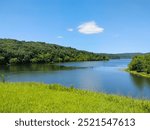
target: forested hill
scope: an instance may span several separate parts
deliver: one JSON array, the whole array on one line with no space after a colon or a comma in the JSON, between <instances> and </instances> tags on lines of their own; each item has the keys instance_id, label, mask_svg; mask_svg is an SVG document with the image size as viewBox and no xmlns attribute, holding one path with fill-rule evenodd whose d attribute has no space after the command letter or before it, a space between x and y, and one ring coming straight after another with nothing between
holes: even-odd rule
<instances>
[{"instance_id":1,"label":"forested hill","mask_svg":"<svg viewBox=\"0 0 150 130\"><path fill-rule=\"evenodd\" d=\"M109 59L108 56L100 54L84 51L77 50L73 48L69 47L65 47L53 44L49 44L42 42L32 42L20 41L12 39L0 39L0 64L15 64L34 63L51 63L60 62L79 61L92 61L107 60Z\"/></svg>"}]
</instances>

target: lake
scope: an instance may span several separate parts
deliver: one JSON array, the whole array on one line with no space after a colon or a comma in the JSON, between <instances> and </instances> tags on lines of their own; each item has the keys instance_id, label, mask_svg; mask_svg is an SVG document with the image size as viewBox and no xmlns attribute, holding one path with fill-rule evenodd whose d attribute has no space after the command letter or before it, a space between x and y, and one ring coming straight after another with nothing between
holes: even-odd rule
<instances>
[{"instance_id":1,"label":"lake","mask_svg":"<svg viewBox=\"0 0 150 130\"><path fill-rule=\"evenodd\" d=\"M0 73L2 73L6 76L6 80L8 81L15 82L33 82L54 83L58 83L64 85L68 87L73 86L76 88L89 90L114 94L129 96L137 98L143 98L150 99L150 79L139 77L128 73L123 71L124 68L127 68L127 66L131 60L129 59L116 59L118 60L101 61L79 62L61 63L53 65L47 64L39 64L27 65L5 66L1 66Z\"/></svg>"}]
</instances>

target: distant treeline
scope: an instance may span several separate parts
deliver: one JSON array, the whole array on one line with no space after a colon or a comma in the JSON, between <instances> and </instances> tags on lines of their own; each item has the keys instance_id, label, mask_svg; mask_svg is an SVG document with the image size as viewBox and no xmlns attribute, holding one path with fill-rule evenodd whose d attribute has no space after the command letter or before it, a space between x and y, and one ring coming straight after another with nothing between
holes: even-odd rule
<instances>
[{"instance_id":1,"label":"distant treeline","mask_svg":"<svg viewBox=\"0 0 150 130\"><path fill-rule=\"evenodd\" d=\"M109 57L105 55L101 54L84 51L77 50L73 48L69 47L65 47L53 44L49 44L42 42L32 42L20 41L12 39L0 39L0 64L15 64L34 63L50 63L63 62L82 61L92 61L109 60Z\"/></svg>"},{"instance_id":2,"label":"distant treeline","mask_svg":"<svg viewBox=\"0 0 150 130\"><path fill-rule=\"evenodd\" d=\"M102 54L107 56L111 59L130 59L134 57L135 56L139 55L143 55L143 53L120 53L116 54Z\"/></svg>"},{"instance_id":3,"label":"distant treeline","mask_svg":"<svg viewBox=\"0 0 150 130\"><path fill-rule=\"evenodd\" d=\"M144 72L148 74L150 74L150 54L144 54L146 55L142 55L136 56L134 57L129 65L129 70L134 71L140 72Z\"/></svg>"}]
</instances>

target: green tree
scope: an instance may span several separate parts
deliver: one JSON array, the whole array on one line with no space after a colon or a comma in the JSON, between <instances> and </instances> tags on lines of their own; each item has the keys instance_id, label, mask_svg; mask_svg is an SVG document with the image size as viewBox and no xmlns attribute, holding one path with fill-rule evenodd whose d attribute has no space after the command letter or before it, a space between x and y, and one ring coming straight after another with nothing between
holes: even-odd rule
<instances>
[{"instance_id":1,"label":"green tree","mask_svg":"<svg viewBox=\"0 0 150 130\"><path fill-rule=\"evenodd\" d=\"M137 56L135 57L134 57L129 65L129 69L132 70L136 70L138 72L144 72L145 67L144 60L144 56Z\"/></svg>"},{"instance_id":2,"label":"green tree","mask_svg":"<svg viewBox=\"0 0 150 130\"><path fill-rule=\"evenodd\" d=\"M0 64L6 63L5 62L5 57L0 55Z\"/></svg>"},{"instance_id":3,"label":"green tree","mask_svg":"<svg viewBox=\"0 0 150 130\"><path fill-rule=\"evenodd\" d=\"M18 59L16 58L11 58L9 61L10 64L17 64L18 63Z\"/></svg>"}]
</instances>

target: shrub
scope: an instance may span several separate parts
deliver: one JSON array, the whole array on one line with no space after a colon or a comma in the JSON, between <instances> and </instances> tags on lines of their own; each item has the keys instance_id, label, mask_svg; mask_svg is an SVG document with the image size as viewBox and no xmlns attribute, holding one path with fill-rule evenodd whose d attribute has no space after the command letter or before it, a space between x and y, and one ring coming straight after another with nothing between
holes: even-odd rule
<instances>
[{"instance_id":1,"label":"shrub","mask_svg":"<svg viewBox=\"0 0 150 130\"><path fill-rule=\"evenodd\" d=\"M16 64L20 61L16 58L11 58L9 61L10 64Z\"/></svg>"}]
</instances>

